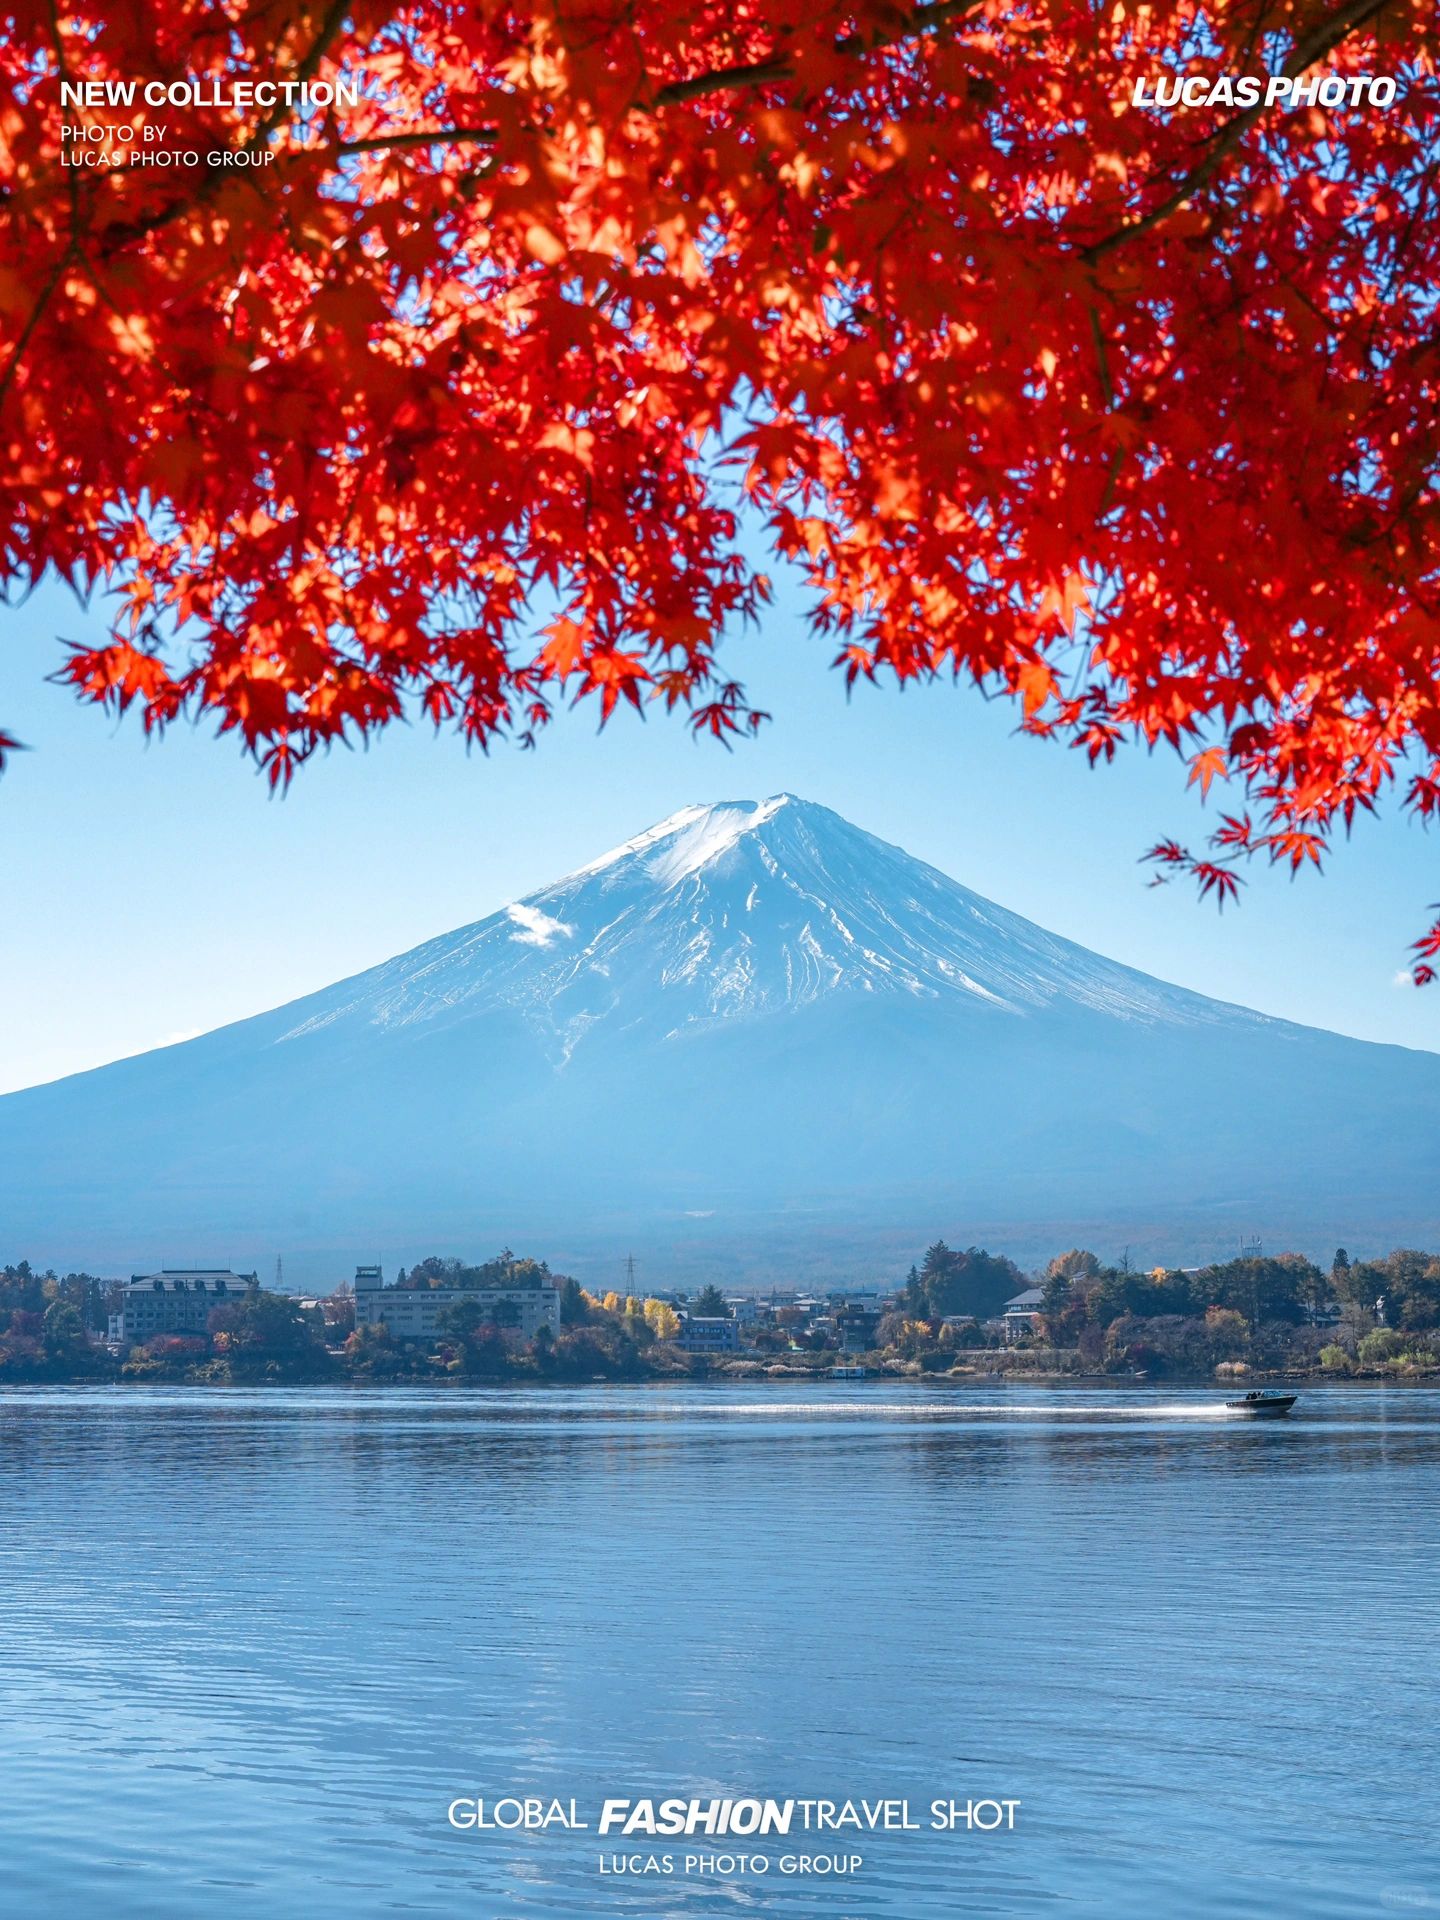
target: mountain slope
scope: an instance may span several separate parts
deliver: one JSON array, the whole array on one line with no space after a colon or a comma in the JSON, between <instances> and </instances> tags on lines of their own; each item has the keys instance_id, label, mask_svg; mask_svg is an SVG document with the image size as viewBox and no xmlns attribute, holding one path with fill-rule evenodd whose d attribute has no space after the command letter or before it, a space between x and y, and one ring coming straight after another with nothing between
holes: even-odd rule
<instances>
[{"instance_id":1,"label":"mountain slope","mask_svg":"<svg viewBox=\"0 0 1440 1920\"><path fill-rule=\"evenodd\" d=\"M1245 1231L1310 1246L1433 1234L1440 1060L1279 1022L1156 981L1046 933L818 806L786 797L688 809L514 906L305 999L191 1042L0 1100L0 1216L17 1251L113 1264L209 1255L259 1264L283 1250L289 1272L321 1278L367 1248L407 1259L441 1244L476 1251L509 1238L588 1267L640 1249L655 1285L664 1273L825 1271L853 1278L935 1236L1000 1239L1022 1258L1078 1236L1174 1258L1217 1251Z\"/></svg>"},{"instance_id":2,"label":"mountain slope","mask_svg":"<svg viewBox=\"0 0 1440 1920\"><path fill-rule=\"evenodd\" d=\"M899 995L1020 1015L1065 1006L1165 1024L1255 1023L1261 1017L1169 987L1047 934L823 808L782 795L763 802L687 808L574 874L477 924L442 937L317 997L286 1039L340 1023L395 1028L468 1017L504 1006L516 1008L562 1062L600 1022L674 1036L702 1024L803 1008L840 993Z\"/></svg>"}]
</instances>

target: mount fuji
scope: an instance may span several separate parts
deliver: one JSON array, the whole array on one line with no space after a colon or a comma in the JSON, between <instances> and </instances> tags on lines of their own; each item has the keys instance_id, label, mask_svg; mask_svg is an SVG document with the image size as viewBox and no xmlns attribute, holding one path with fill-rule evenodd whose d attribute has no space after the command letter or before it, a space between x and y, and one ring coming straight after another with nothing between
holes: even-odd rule
<instances>
[{"instance_id":1,"label":"mount fuji","mask_svg":"<svg viewBox=\"0 0 1440 1920\"><path fill-rule=\"evenodd\" d=\"M0 1099L0 1216L10 1254L113 1267L201 1259L262 1267L283 1252L287 1274L318 1285L358 1257L408 1260L436 1249L481 1254L506 1241L601 1279L633 1249L646 1286L706 1278L858 1280L893 1270L933 1237L986 1242L1025 1261L1080 1241L1112 1254L1190 1261L1233 1249L1241 1235L1316 1252L1436 1238L1440 1058L1311 1030L1170 986L1051 935L817 805L786 796L684 809L610 853L501 911L307 998L190 1041Z\"/></svg>"}]
</instances>

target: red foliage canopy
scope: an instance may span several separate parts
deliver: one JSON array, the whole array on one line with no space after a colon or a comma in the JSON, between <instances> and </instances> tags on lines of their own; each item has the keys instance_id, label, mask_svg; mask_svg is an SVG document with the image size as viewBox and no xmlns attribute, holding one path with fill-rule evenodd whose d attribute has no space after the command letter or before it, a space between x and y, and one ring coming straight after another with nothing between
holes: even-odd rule
<instances>
[{"instance_id":1,"label":"red foliage canopy","mask_svg":"<svg viewBox=\"0 0 1440 1920\"><path fill-rule=\"evenodd\" d=\"M1024 1L896 0L581 0L561 7L391 0L20 2L1 58L0 569L15 586L55 573L119 597L108 644L74 651L64 671L86 698L143 709L147 727L209 709L283 782L316 746L384 725L409 701L481 744L504 732L530 739L565 693L681 707L722 737L759 719L716 659L722 628L759 612L769 590L736 532L748 514L810 579L814 618L848 677L956 672L1016 698L1027 731L1064 735L1096 760L1129 738L1180 748L1198 785L1238 780L1250 810L1225 821L1210 859L1162 845L1161 872L1188 867L1223 898L1255 851L1300 866L1396 779L1419 814L1440 810L1440 633L1436 570L1440 251L1433 0ZM1133 84L1179 73L1394 74L1394 105L1133 107ZM359 103L301 107L143 105L146 82L354 81ZM136 81L136 105L61 109L60 81ZM104 129L78 168L64 126Z\"/></svg>"}]
</instances>

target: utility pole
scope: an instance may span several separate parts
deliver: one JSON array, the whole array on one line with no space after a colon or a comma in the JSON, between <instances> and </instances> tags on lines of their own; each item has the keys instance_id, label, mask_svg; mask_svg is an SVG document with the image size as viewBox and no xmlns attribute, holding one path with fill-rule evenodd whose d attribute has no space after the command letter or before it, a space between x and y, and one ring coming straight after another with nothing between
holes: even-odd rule
<instances>
[{"instance_id":1,"label":"utility pole","mask_svg":"<svg viewBox=\"0 0 1440 1920\"><path fill-rule=\"evenodd\" d=\"M274 1291L278 1294L284 1292L283 1281L283 1256L277 1254L275 1266L275 1272Z\"/></svg>"},{"instance_id":2,"label":"utility pole","mask_svg":"<svg viewBox=\"0 0 1440 1920\"><path fill-rule=\"evenodd\" d=\"M625 1265L627 1297L635 1295L636 1263L633 1253L627 1255Z\"/></svg>"}]
</instances>

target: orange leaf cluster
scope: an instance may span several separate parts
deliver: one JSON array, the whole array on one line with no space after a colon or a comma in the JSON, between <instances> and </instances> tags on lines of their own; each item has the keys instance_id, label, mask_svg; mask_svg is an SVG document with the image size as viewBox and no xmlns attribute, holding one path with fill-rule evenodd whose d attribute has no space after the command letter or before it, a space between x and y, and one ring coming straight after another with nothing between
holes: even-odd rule
<instances>
[{"instance_id":1,"label":"orange leaf cluster","mask_svg":"<svg viewBox=\"0 0 1440 1920\"><path fill-rule=\"evenodd\" d=\"M1299 868L1407 767L1409 804L1428 814L1440 789L1440 616L1436 572L1440 259L1433 7L1422 0L1120 0L1106 12L1080 0L808 0L591 0L580 10L432 0L235 0L219 11L194 0L18 1L0 55L0 572L19 584L53 573L116 596L113 633L66 666L80 693L157 725L208 710L283 782L315 748L382 727L412 705L482 746L505 732L529 741L562 695L636 707L658 700L724 739L762 718L716 663L724 630L757 617L770 591L741 527L757 523L810 583L813 620L849 679L957 674L1015 699L1023 726L1108 760L1125 739L1183 749L1198 787L1238 779L1258 820L1217 862L1177 861L1224 901L1234 860L1259 851ZM114 123L115 113L60 111L60 80L276 77L356 80L360 103L289 114L135 107L124 117L198 156L194 165L65 168L61 120ZM1130 105L1135 80L1173 71L1325 71L1396 75L1393 107L1158 113ZM263 169L218 165L220 149L271 156Z\"/></svg>"}]
</instances>

